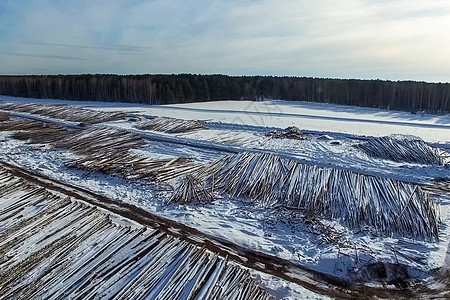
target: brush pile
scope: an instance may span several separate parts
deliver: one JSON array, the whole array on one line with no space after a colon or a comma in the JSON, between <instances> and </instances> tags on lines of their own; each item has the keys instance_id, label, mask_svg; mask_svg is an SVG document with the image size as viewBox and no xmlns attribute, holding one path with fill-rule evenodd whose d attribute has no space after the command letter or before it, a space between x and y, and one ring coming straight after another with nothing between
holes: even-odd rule
<instances>
[{"instance_id":1,"label":"brush pile","mask_svg":"<svg viewBox=\"0 0 450 300\"><path fill-rule=\"evenodd\" d=\"M32 104L8 103L0 102L0 110L23 112L52 118L81 123L84 125L89 125L106 122L121 120L125 119L125 113L105 112L73 107L64 105L50 105Z\"/></svg>"},{"instance_id":2,"label":"brush pile","mask_svg":"<svg viewBox=\"0 0 450 300\"><path fill-rule=\"evenodd\" d=\"M323 168L312 165L301 164L295 161L282 158L274 154L243 152L218 159L196 175L198 179L204 181L216 188L235 197L243 197L253 203L266 207L283 206L299 210L306 219L312 219L321 218L338 221L343 225L357 232L368 229L376 235L399 235L417 238L438 239L438 226L440 218L440 205L418 186L386 178L363 175L349 171L329 168Z\"/></svg>"},{"instance_id":3,"label":"brush pile","mask_svg":"<svg viewBox=\"0 0 450 300\"><path fill-rule=\"evenodd\" d=\"M292 126L286 128L282 130L272 130L266 133L266 136L274 138L284 138L288 139L305 140L307 139L306 135L301 132L300 129L294 126Z\"/></svg>"},{"instance_id":4,"label":"brush pile","mask_svg":"<svg viewBox=\"0 0 450 300\"><path fill-rule=\"evenodd\" d=\"M142 122L135 127L143 130L150 130L168 133L185 133L205 129L203 122L196 120L186 120L167 117L155 117L155 118L148 120Z\"/></svg>"},{"instance_id":5,"label":"brush pile","mask_svg":"<svg viewBox=\"0 0 450 300\"><path fill-rule=\"evenodd\" d=\"M195 203L212 203L214 200L214 196L212 191L207 189L203 184L194 177L188 174L181 182L174 192L171 198L166 203L176 203L180 204Z\"/></svg>"},{"instance_id":6,"label":"brush pile","mask_svg":"<svg viewBox=\"0 0 450 300\"><path fill-rule=\"evenodd\" d=\"M391 160L397 162L403 162L424 164L437 165L444 165L450 163L450 154L443 150L438 148L432 147L418 137L399 135L390 135L392 136L374 137L356 146L371 157Z\"/></svg>"}]
</instances>

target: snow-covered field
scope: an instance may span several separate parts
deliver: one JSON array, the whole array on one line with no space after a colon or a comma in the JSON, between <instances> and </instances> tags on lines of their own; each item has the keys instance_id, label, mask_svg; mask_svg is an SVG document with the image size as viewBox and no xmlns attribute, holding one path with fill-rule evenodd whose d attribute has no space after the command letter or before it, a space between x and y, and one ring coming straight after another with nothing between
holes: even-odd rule
<instances>
[{"instance_id":1,"label":"snow-covered field","mask_svg":"<svg viewBox=\"0 0 450 300\"><path fill-rule=\"evenodd\" d=\"M225 101L185 104L152 106L124 103L84 102L17 98L0 96L0 101L23 103L64 104L98 110L127 112L138 120L129 119L100 125L124 129L149 137L147 146L134 151L143 157L157 158L188 157L202 163L211 161L232 150L267 151L305 163L322 167L329 167L427 185L435 178L450 178L450 167L444 166L398 162L370 157L354 147L368 136L383 136L393 134L415 135L426 141L450 149L450 115L439 116L315 103L284 101ZM12 138L10 133L0 132L0 152L3 159L65 182L84 187L117 200L132 203L156 214L178 221L212 235L229 240L239 245L283 258L315 270L338 277L353 280L358 276L358 270L373 262L399 263L408 267L417 279L426 280L428 271L444 265L450 238L450 200L445 197L437 198L441 205L440 241L428 241L396 236L376 236L363 232L354 233L334 221L326 221L327 230L304 224L300 215L278 208L250 207L243 200L225 196L211 204L195 205L163 204L170 193L170 187L146 183L128 181L116 176L88 172L66 167L65 163L74 158L74 154L64 151L32 146ZM154 116L161 116L185 119L206 120L206 129L185 133L174 134L148 131L135 128L136 121ZM282 282L283 287L276 286L277 279L256 274L255 278L261 281L277 295L292 299L301 296L314 298L318 296ZM289 127L296 126L309 135L306 140L272 139L264 135L269 129ZM329 242L327 229L336 235L337 243ZM297 294L291 289L298 289ZM152 139L153 134L158 140Z\"/></svg>"},{"instance_id":2,"label":"snow-covered field","mask_svg":"<svg viewBox=\"0 0 450 300\"><path fill-rule=\"evenodd\" d=\"M256 102L252 101L220 101L167 105L156 105L150 106L131 103L116 103L43 99L33 99L33 103L52 104L66 104L108 111L120 111L138 113L153 116L170 116L175 118L188 119L209 120L217 122L265 127L271 127L284 128L290 126L296 126L303 130L322 132L344 133L357 135L378 136L397 134L417 135L426 141L448 144L450 139L450 115L413 114L405 112L368 108L309 102L276 100ZM29 102L30 99L4 96L0 96L0 100L9 101Z\"/></svg>"}]
</instances>

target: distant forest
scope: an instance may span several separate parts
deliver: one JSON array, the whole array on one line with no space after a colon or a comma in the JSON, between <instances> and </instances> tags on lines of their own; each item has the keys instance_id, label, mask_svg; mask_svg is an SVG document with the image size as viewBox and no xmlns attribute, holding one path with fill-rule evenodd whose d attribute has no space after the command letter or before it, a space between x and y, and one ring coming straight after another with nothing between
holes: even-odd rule
<instances>
[{"instance_id":1,"label":"distant forest","mask_svg":"<svg viewBox=\"0 0 450 300\"><path fill-rule=\"evenodd\" d=\"M432 83L409 81L395 81L315 78L299 77L244 76L180 74L176 75L87 75L60 75L0 76L0 94L21 97L100 101L130 102L152 104L168 104L233 99L271 99L298 100L380 108L415 112L422 111L441 114L450 112L450 83Z\"/></svg>"}]
</instances>

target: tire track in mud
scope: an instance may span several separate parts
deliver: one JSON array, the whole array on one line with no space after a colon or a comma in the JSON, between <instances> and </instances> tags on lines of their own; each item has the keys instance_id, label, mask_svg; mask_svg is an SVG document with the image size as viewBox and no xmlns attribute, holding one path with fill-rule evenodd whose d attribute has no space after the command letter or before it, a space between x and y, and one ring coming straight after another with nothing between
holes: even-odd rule
<instances>
[{"instance_id":1,"label":"tire track in mud","mask_svg":"<svg viewBox=\"0 0 450 300\"><path fill-rule=\"evenodd\" d=\"M248 268L276 276L297 284L317 293L339 299L362 299L373 298L396 299L408 299L426 295L434 296L443 294L445 290L433 290L422 285L405 289L393 287L370 287L360 283L346 281L342 279L318 272L280 258L244 248L222 239L205 234L195 229L174 221L155 215L133 205L125 203L120 203L82 188L60 182L39 174L33 173L11 164L0 161L0 166L7 170L12 174L34 184L86 202L92 205L144 225L154 228L181 240L210 251Z\"/></svg>"}]
</instances>

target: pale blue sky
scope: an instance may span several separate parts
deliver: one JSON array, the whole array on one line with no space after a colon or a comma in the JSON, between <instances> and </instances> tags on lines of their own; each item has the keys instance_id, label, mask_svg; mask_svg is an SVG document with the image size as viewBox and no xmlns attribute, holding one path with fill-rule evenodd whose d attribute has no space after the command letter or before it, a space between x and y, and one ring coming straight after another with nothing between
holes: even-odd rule
<instances>
[{"instance_id":1,"label":"pale blue sky","mask_svg":"<svg viewBox=\"0 0 450 300\"><path fill-rule=\"evenodd\" d=\"M0 0L0 74L9 74L138 73L220 73L232 75L283 75L344 78L361 78L401 80L450 81L450 0L386 0L382 1L364 0L243 0L40 0Z\"/></svg>"}]
</instances>

